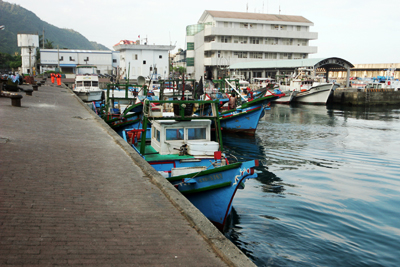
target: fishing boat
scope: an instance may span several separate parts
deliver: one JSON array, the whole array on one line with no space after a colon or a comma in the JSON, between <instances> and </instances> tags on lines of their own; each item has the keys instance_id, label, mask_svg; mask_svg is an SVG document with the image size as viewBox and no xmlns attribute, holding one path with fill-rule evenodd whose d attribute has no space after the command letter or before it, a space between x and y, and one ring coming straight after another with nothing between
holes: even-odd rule
<instances>
[{"instance_id":1,"label":"fishing boat","mask_svg":"<svg viewBox=\"0 0 400 267\"><path fill-rule=\"evenodd\" d=\"M308 104L318 104L323 105L327 103L329 98L331 94L335 89L339 87L339 84L331 83L324 83L326 84L321 84L315 85L308 89L304 91L298 92L297 93L294 98L294 101L301 103Z\"/></svg>"},{"instance_id":2,"label":"fishing boat","mask_svg":"<svg viewBox=\"0 0 400 267\"><path fill-rule=\"evenodd\" d=\"M223 132L242 133L250 135L254 135L260 119L264 116L265 110L269 109L270 102L281 97L283 93L276 91L272 91L267 88L264 88L254 92L250 98L247 94L243 95L238 86L231 81L225 79L225 81L236 94L240 97L238 101L239 105L233 109L224 110L224 107L228 107L228 105L224 103L220 110L220 122Z\"/></svg>"},{"instance_id":3,"label":"fishing boat","mask_svg":"<svg viewBox=\"0 0 400 267\"><path fill-rule=\"evenodd\" d=\"M84 101L88 102L101 100L102 95L102 91L99 87L99 79L97 74L76 74L74 87L73 88L73 92Z\"/></svg>"},{"instance_id":4,"label":"fishing boat","mask_svg":"<svg viewBox=\"0 0 400 267\"><path fill-rule=\"evenodd\" d=\"M140 76L137 80L137 84L107 84L106 90L104 90L105 98L104 103L99 112L104 121L112 128L118 132L122 130L126 127L136 127L141 120L141 115L143 107L143 100L147 98L152 99L154 98L153 94L148 92L144 77Z\"/></svg>"},{"instance_id":5,"label":"fishing boat","mask_svg":"<svg viewBox=\"0 0 400 267\"><path fill-rule=\"evenodd\" d=\"M290 79L290 83L280 84L280 88L282 92L286 95L291 97L288 102L284 99L280 101L285 101L285 103L296 102L308 104L326 104L330 95L340 85L333 83L324 81L324 77L313 76L314 69L300 68L299 67L297 75Z\"/></svg>"},{"instance_id":6,"label":"fishing boat","mask_svg":"<svg viewBox=\"0 0 400 267\"><path fill-rule=\"evenodd\" d=\"M244 188L244 182L248 179L258 177L253 168L258 167L258 160L230 163L224 153L219 122L218 101L199 101L165 100L153 101L145 99L143 109L143 123L141 129L124 130L122 136L151 166L170 182L219 229L223 232L227 224L232 208L232 202L237 190ZM197 116L193 114L194 110L202 105L212 105L212 114ZM215 141L212 140L211 128L212 120L219 127L215 127ZM173 112L164 112L163 107L171 104L175 107ZM151 122L151 131L147 128Z\"/></svg>"}]
</instances>

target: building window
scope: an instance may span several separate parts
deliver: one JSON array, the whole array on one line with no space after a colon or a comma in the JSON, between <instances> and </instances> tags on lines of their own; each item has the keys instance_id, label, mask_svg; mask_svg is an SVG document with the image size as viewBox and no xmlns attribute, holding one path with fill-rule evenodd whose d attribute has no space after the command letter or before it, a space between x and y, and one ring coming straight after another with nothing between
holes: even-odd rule
<instances>
[{"instance_id":1,"label":"building window","mask_svg":"<svg viewBox=\"0 0 400 267\"><path fill-rule=\"evenodd\" d=\"M250 42L248 43L253 44L259 44L260 42L260 38L258 37L250 37Z\"/></svg>"},{"instance_id":2,"label":"building window","mask_svg":"<svg viewBox=\"0 0 400 267\"><path fill-rule=\"evenodd\" d=\"M193 67L194 65L194 58L186 58L186 65L189 67Z\"/></svg>"},{"instance_id":3,"label":"building window","mask_svg":"<svg viewBox=\"0 0 400 267\"><path fill-rule=\"evenodd\" d=\"M194 42L188 42L187 45L187 50L194 50Z\"/></svg>"},{"instance_id":4,"label":"building window","mask_svg":"<svg viewBox=\"0 0 400 267\"><path fill-rule=\"evenodd\" d=\"M301 26L297 26L297 31L301 31Z\"/></svg>"},{"instance_id":5,"label":"building window","mask_svg":"<svg viewBox=\"0 0 400 267\"><path fill-rule=\"evenodd\" d=\"M229 27L229 23L228 22L224 22L224 27Z\"/></svg>"},{"instance_id":6,"label":"building window","mask_svg":"<svg viewBox=\"0 0 400 267\"><path fill-rule=\"evenodd\" d=\"M225 36L220 36L220 42L225 43L231 43L231 37Z\"/></svg>"},{"instance_id":7,"label":"building window","mask_svg":"<svg viewBox=\"0 0 400 267\"><path fill-rule=\"evenodd\" d=\"M265 44L270 45L275 45L276 43L275 42L275 38L266 38L265 40Z\"/></svg>"},{"instance_id":8,"label":"building window","mask_svg":"<svg viewBox=\"0 0 400 267\"><path fill-rule=\"evenodd\" d=\"M138 60L138 55L136 54L134 54L134 58L132 59L137 60Z\"/></svg>"},{"instance_id":9,"label":"building window","mask_svg":"<svg viewBox=\"0 0 400 267\"><path fill-rule=\"evenodd\" d=\"M250 52L249 54L249 58L251 58L262 59L263 57L263 53L259 52Z\"/></svg>"},{"instance_id":10,"label":"building window","mask_svg":"<svg viewBox=\"0 0 400 267\"><path fill-rule=\"evenodd\" d=\"M162 55L159 55L159 59L162 59Z\"/></svg>"},{"instance_id":11,"label":"building window","mask_svg":"<svg viewBox=\"0 0 400 267\"><path fill-rule=\"evenodd\" d=\"M247 52L234 52L234 57L237 58L247 58Z\"/></svg>"},{"instance_id":12,"label":"building window","mask_svg":"<svg viewBox=\"0 0 400 267\"><path fill-rule=\"evenodd\" d=\"M217 57L220 58L221 56L221 51L217 51Z\"/></svg>"},{"instance_id":13,"label":"building window","mask_svg":"<svg viewBox=\"0 0 400 267\"><path fill-rule=\"evenodd\" d=\"M293 39L284 38L283 40L282 38L282 44L285 45L292 45L293 43Z\"/></svg>"},{"instance_id":14,"label":"building window","mask_svg":"<svg viewBox=\"0 0 400 267\"><path fill-rule=\"evenodd\" d=\"M239 43L244 44L248 43L247 42L247 39L249 38L245 37L239 37Z\"/></svg>"},{"instance_id":15,"label":"building window","mask_svg":"<svg viewBox=\"0 0 400 267\"><path fill-rule=\"evenodd\" d=\"M268 59L277 59L277 53L265 53L265 58Z\"/></svg>"},{"instance_id":16,"label":"building window","mask_svg":"<svg viewBox=\"0 0 400 267\"><path fill-rule=\"evenodd\" d=\"M276 25L272 24L271 26L271 30L279 30L279 25Z\"/></svg>"},{"instance_id":17,"label":"building window","mask_svg":"<svg viewBox=\"0 0 400 267\"><path fill-rule=\"evenodd\" d=\"M240 28L248 28L248 23L240 23Z\"/></svg>"},{"instance_id":18,"label":"building window","mask_svg":"<svg viewBox=\"0 0 400 267\"><path fill-rule=\"evenodd\" d=\"M146 64L146 60L143 60L143 64Z\"/></svg>"},{"instance_id":19,"label":"building window","mask_svg":"<svg viewBox=\"0 0 400 267\"><path fill-rule=\"evenodd\" d=\"M117 59L113 59L113 63L117 63Z\"/></svg>"},{"instance_id":20,"label":"building window","mask_svg":"<svg viewBox=\"0 0 400 267\"><path fill-rule=\"evenodd\" d=\"M59 60L59 61L63 61L63 56L61 56Z\"/></svg>"},{"instance_id":21,"label":"building window","mask_svg":"<svg viewBox=\"0 0 400 267\"><path fill-rule=\"evenodd\" d=\"M249 28L252 29L256 29L257 28L257 24L249 24Z\"/></svg>"},{"instance_id":22,"label":"building window","mask_svg":"<svg viewBox=\"0 0 400 267\"><path fill-rule=\"evenodd\" d=\"M73 59L71 55L69 58L70 61L75 61L74 57Z\"/></svg>"}]
</instances>

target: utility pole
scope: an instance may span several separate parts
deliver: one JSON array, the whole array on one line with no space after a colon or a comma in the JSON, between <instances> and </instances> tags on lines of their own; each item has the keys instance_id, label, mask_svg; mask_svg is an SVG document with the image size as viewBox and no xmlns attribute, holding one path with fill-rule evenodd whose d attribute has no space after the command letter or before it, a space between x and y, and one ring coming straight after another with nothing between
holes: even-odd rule
<instances>
[{"instance_id":1,"label":"utility pole","mask_svg":"<svg viewBox=\"0 0 400 267\"><path fill-rule=\"evenodd\" d=\"M32 76L31 61L31 53L32 49L29 45L28 50L29 48L29 76Z\"/></svg>"},{"instance_id":2,"label":"utility pole","mask_svg":"<svg viewBox=\"0 0 400 267\"><path fill-rule=\"evenodd\" d=\"M60 68L60 64L59 51L59 45L57 45L57 49L58 63L58 70ZM86 63L87 63L87 62L86 61Z\"/></svg>"}]
</instances>

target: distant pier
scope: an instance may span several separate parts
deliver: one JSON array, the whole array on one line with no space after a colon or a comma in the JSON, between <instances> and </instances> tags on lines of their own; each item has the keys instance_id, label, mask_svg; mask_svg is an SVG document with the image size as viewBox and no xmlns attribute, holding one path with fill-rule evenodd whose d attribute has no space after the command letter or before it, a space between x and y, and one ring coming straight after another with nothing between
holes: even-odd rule
<instances>
[{"instance_id":1,"label":"distant pier","mask_svg":"<svg viewBox=\"0 0 400 267\"><path fill-rule=\"evenodd\" d=\"M400 105L400 91L396 91L393 89L368 89L344 88L337 88L331 97L330 101L335 104L353 105L357 106L362 105Z\"/></svg>"}]
</instances>

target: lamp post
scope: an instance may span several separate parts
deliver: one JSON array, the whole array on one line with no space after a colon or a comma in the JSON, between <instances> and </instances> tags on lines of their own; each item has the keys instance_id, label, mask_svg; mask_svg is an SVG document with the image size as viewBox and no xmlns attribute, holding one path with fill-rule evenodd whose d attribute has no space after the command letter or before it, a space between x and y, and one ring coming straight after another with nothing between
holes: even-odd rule
<instances>
[{"instance_id":1,"label":"lamp post","mask_svg":"<svg viewBox=\"0 0 400 267\"><path fill-rule=\"evenodd\" d=\"M31 61L31 56L32 48L31 46L28 46L29 52L29 68L28 66L29 72L29 76L32 77Z\"/></svg>"}]
</instances>

